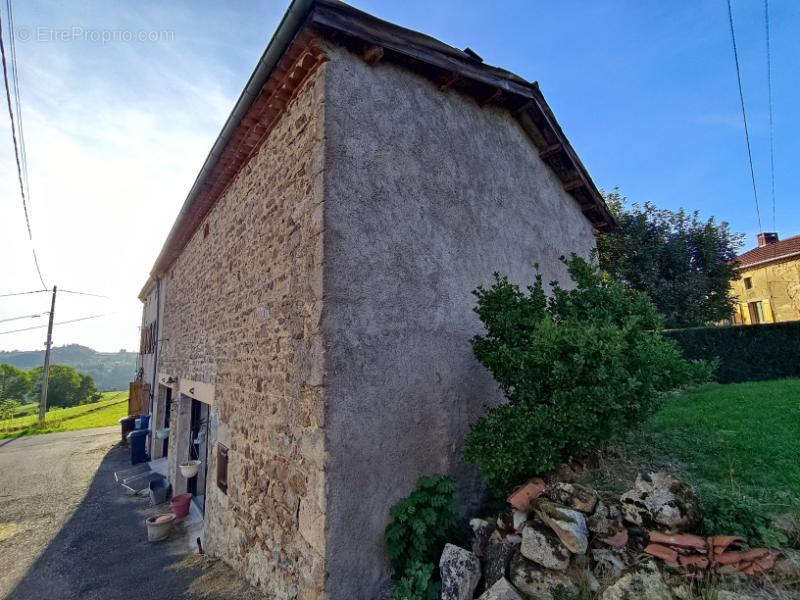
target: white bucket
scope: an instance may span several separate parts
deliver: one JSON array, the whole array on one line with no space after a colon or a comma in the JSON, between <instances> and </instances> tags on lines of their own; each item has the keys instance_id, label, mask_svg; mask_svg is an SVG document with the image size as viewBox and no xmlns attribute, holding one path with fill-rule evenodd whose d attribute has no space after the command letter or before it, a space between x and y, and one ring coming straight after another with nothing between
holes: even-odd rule
<instances>
[{"instance_id":1,"label":"white bucket","mask_svg":"<svg viewBox=\"0 0 800 600\"><path fill-rule=\"evenodd\" d=\"M170 529L175 518L174 514L168 514L146 518L148 541L153 542L163 540L169 535Z\"/></svg>"}]
</instances>

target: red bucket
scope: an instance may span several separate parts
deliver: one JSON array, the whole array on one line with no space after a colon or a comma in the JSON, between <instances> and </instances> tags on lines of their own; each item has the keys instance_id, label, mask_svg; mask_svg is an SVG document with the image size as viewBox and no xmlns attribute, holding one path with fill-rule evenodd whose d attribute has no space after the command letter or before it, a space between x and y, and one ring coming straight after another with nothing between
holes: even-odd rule
<instances>
[{"instance_id":1,"label":"red bucket","mask_svg":"<svg viewBox=\"0 0 800 600\"><path fill-rule=\"evenodd\" d=\"M176 518L182 518L187 516L189 512L189 508L192 495L191 493L184 493L176 496L171 499L170 504L172 510Z\"/></svg>"}]
</instances>

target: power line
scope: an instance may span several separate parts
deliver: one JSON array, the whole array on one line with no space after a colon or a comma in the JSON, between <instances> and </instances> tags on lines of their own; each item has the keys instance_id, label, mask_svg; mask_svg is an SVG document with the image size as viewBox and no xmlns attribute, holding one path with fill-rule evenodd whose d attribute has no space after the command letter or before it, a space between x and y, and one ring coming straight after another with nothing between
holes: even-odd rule
<instances>
[{"instance_id":1,"label":"power line","mask_svg":"<svg viewBox=\"0 0 800 600\"><path fill-rule=\"evenodd\" d=\"M771 59L770 36L769 5L769 0L764 0L765 23L766 45L767 67L768 98L769 108L769 129L770 151L771 184L772 206L772 214L773 230L776 230L776 211L775 188L774 148L773 106L771 76Z\"/></svg>"},{"instance_id":2,"label":"power line","mask_svg":"<svg viewBox=\"0 0 800 600\"><path fill-rule=\"evenodd\" d=\"M19 88L19 79L18 75L14 29L13 9L11 0L7 0L6 3L9 26L9 42L11 54L12 77L15 101L15 109L17 116L17 122L19 130L21 157L25 187L27 191L29 204L31 204L27 162L27 154L23 126L21 104L21 96Z\"/></svg>"},{"instance_id":3,"label":"power line","mask_svg":"<svg viewBox=\"0 0 800 600\"><path fill-rule=\"evenodd\" d=\"M94 297L110 299L110 296L94 293L67 290L63 289L59 289L59 292L86 296L90 296Z\"/></svg>"},{"instance_id":4,"label":"power line","mask_svg":"<svg viewBox=\"0 0 800 600\"><path fill-rule=\"evenodd\" d=\"M2 33L2 18L0 15L0 57L2 61L3 76L9 115L19 184L23 206L28 236L30 241L33 241L32 231L25 188L20 149L17 138L14 112L9 85L7 61L5 50L5 45ZM35 267L41 284L46 287L35 250L33 247L32 249ZM16 63L14 59L13 68L16 74ZM13 29L10 33L13 46ZM17 95L15 105L18 105L19 99ZM21 125L20 121L20 134L22 134ZM15 49L12 58L15 58ZM18 114L21 118L21 109ZM18 84L15 89L18 90Z\"/></svg>"},{"instance_id":5,"label":"power line","mask_svg":"<svg viewBox=\"0 0 800 600\"><path fill-rule=\"evenodd\" d=\"M750 140L744 101L738 54L735 37L731 0L727 0L727 4L731 37L735 62L739 93L743 119L748 156L756 210L759 229L759 231L763 231L761 220L752 156Z\"/></svg>"},{"instance_id":6,"label":"power line","mask_svg":"<svg viewBox=\"0 0 800 600\"><path fill-rule=\"evenodd\" d=\"M72 294L102 298L110 299L110 296L94 293L60 289L59 292ZM39 290L33 290L29 291L0 294L0 298L5 297L33 294L42 293L50 293L51 290L45 289Z\"/></svg>"},{"instance_id":7,"label":"power line","mask_svg":"<svg viewBox=\"0 0 800 600\"><path fill-rule=\"evenodd\" d=\"M107 316L111 313L107 313L103 314L93 315L54 323L54 325L61 325L66 324L98 318ZM36 326L12 330L4 331L0 331L0 335L27 331L44 328L48 327L48 325L40 325Z\"/></svg>"},{"instance_id":8,"label":"power line","mask_svg":"<svg viewBox=\"0 0 800 600\"><path fill-rule=\"evenodd\" d=\"M42 314L31 314L33 315L28 315L9 318L4 319L0 319L0 323L5 322L33 318L37 318L42 316Z\"/></svg>"},{"instance_id":9,"label":"power line","mask_svg":"<svg viewBox=\"0 0 800 600\"><path fill-rule=\"evenodd\" d=\"M18 292L10 293L0 294L0 297L9 297L16 296L33 294L40 293L48 293L51 291L47 289L43 289L39 290L35 290L22 292Z\"/></svg>"}]
</instances>

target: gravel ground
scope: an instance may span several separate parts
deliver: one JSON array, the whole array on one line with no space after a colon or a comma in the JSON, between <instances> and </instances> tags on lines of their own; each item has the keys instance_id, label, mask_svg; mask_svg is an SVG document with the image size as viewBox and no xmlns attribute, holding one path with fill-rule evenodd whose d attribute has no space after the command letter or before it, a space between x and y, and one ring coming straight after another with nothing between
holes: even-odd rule
<instances>
[{"instance_id":1,"label":"gravel ground","mask_svg":"<svg viewBox=\"0 0 800 600\"><path fill-rule=\"evenodd\" d=\"M177 539L151 544L146 541L145 518L151 514L168 511L168 504L152 509L146 498L125 496L114 481L113 472L129 467L128 449L118 446L119 427L106 428L0 440L0 598L19 600L114 600L169 599L255 599L264 597L244 583L220 562L187 555L185 542Z\"/></svg>"}]
</instances>

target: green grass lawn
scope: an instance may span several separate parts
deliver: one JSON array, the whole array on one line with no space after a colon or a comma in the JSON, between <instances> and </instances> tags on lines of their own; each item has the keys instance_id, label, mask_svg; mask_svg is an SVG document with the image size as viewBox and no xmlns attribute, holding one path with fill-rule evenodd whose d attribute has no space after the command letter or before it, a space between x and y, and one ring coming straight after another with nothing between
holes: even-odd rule
<instances>
[{"instance_id":1,"label":"green grass lawn","mask_svg":"<svg viewBox=\"0 0 800 600\"><path fill-rule=\"evenodd\" d=\"M53 408L46 413L46 422L44 427L38 426L38 413L34 412L20 417L0 422L0 439L21 436L108 426L117 424L119 419L127 414L128 391L112 391L102 393L102 400L93 403L65 408Z\"/></svg>"},{"instance_id":2,"label":"green grass lawn","mask_svg":"<svg viewBox=\"0 0 800 600\"><path fill-rule=\"evenodd\" d=\"M800 497L800 379L783 379L771 381L708 386L671 399L645 426L640 444L649 444L661 454L671 453L692 477L758 498L765 502L780 502L779 496Z\"/></svg>"},{"instance_id":3,"label":"green grass lawn","mask_svg":"<svg viewBox=\"0 0 800 600\"><path fill-rule=\"evenodd\" d=\"M592 483L615 493L629 489L637 473L658 470L670 471L690 482L698 492L706 510L717 522L710 527L740 533L748 520L800 513L800 379L783 379L761 382L730 384L710 384L697 389L668 397L662 408L637 430L619 433L609 451L602 454L599 468L591 471L587 477Z\"/></svg>"}]
</instances>

